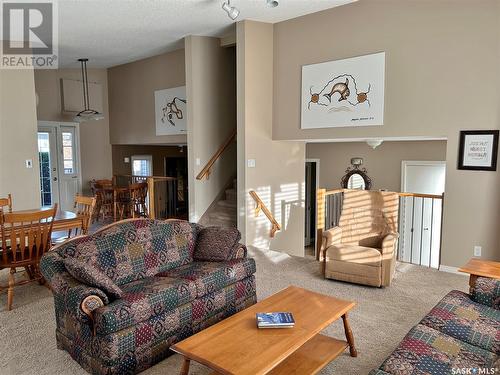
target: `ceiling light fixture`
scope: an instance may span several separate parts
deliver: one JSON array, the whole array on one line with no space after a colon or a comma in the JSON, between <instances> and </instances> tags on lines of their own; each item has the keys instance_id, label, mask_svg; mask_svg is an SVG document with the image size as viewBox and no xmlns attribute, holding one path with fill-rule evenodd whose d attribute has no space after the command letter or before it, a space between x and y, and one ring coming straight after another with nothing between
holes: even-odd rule
<instances>
[{"instance_id":1,"label":"ceiling light fixture","mask_svg":"<svg viewBox=\"0 0 500 375\"><path fill-rule=\"evenodd\" d=\"M87 64L88 58L82 58L77 60L81 63L82 79L83 93L84 105L84 109L80 112L74 117L74 121L81 123L83 122L90 121L100 120L104 119L104 115L97 111L90 109L89 94L88 81L87 68Z\"/></svg>"},{"instance_id":2,"label":"ceiling light fixture","mask_svg":"<svg viewBox=\"0 0 500 375\"><path fill-rule=\"evenodd\" d=\"M227 0L227 4L226 2L223 3L222 8L232 20L234 20L239 16L240 12L236 7L232 7L230 3L230 0Z\"/></svg>"},{"instance_id":3,"label":"ceiling light fixture","mask_svg":"<svg viewBox=\"0 0 500 375\"><path fill-rule=\"evenodd\" d=\"M381 139L373 139L369 140L366 140L366 143L373 149L375 149L383 143L383 140Z\"/></svg>"},{"instance_id":4,"label":"ceiling light fixture","mask_svg":"<svg viewBox=\"0 0 500 375\"><path fill-rule=\"evenodd\" d=\"M267 6L271 8L277 7L279 5L279 1L277 0L266 0Z\"/></svg>"}]
</instances>

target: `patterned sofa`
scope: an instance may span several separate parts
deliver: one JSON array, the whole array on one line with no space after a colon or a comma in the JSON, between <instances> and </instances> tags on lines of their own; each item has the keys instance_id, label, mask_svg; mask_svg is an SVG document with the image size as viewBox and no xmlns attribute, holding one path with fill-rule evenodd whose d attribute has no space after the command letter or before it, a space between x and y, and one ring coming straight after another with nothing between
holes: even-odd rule
<instances>
[{"instance_id":1,"label":"patterned sofa","mask_svg":"<svg viewBox=\"0 0 500 375\"><path fill-rule=\"evenodd\" d=\"M254 274L256 270L254 260L246 257L246 248L238 243L239 235L233 244L224 243L235 239L234 231L228 235L221 229L202 227L182 221L155 221L147 219L135 219L116 223L90 236L77 237L57 247L41 259L41 271L53 291L55 306L57 347L66 350L87 371L96 374L130 374L140 372L167 357L171 345L255 303L256 299ZM210 228L215 230L205 235Z\"/></svg>"},{"instance_id":2,"label":"patterned sofa","mask_svg":"<svg viewBox=\"0 0 500 375\"><path fill-rule=\"evenodd\" d=\"M495 374L500 373L500 280L485 278L478 278L469 295L459 291L452 291L443 298L419 324L413 327L396 349L383 363L379 369L373 370L368 375L410 375Z\"/></svg>"}]
</instances>

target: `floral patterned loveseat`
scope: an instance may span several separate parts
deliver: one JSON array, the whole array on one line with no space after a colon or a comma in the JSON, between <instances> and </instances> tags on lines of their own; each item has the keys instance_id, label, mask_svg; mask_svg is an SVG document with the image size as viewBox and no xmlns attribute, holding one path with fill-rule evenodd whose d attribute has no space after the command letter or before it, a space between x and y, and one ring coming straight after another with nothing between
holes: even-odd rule
<instances>
[{"instance_id":1,"label":"floral patterned loveseat","mask_svg":"<svg viewBox=\"0 0 500 375\"><path fill-rule=\"evenodd\" d=\"M77 237L60 245L44 255L41 261L41 271L53 291L55 307L57 347L66 350L87 371L96 374L128 374L140 372L167 357L171 345L255 303L256 299L254 274L256 270L254 260L246 257L246 248L238 243L240 236L236 229L206 228L183 221L157 221L146 219L135 219L116 223L90 236Z\"/></svg>"},{"instance_id":2,"label":"floral patterned loveseat","mask_svg":"<svg viewBox=\"0 0 500 375\"><path fill-rule=\"evenodd\" d=\"M379 369L372 370L369 375L440 375L463 374L500 374L500 280L480 277L472 288L470 295L459 291L452 291L443 298L422 320L419 324L413 327L396 349L383 363Z\"/></svg>"}]
</instances>

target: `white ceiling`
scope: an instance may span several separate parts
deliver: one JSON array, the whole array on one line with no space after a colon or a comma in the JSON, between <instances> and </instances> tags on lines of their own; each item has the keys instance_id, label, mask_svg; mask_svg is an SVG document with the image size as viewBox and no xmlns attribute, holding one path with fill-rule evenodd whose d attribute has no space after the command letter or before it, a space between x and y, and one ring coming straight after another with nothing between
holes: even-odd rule
<instances>
[{"instance_id":1,"label":"white ceiling","mask_svg":"<svg viewBox=\"0 0 500 375\"><path fill-rule=\"evenodd\" d=\"M221 8L223 0L56 0L58 4L59 50L59 68L78 68L79 64L76 60L81 57L89 57L89 67L108 67L125 63L155 55L182 47L182 38L188 35L223 36L231 32L233 22ZM268 8L265 0L232 0L231 5L238 7L242 11L238 20L247 19L274 23L352 2L357 0L280 0L280 5L275 8Z\"/></svg>"}]
</instances>

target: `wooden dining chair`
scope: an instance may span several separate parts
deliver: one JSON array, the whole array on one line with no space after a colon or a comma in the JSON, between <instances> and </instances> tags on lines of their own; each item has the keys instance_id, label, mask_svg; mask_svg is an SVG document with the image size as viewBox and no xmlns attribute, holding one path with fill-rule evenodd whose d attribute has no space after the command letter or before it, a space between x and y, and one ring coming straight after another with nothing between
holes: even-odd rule
<instances>
[{"instance_id":1,"label":"wooden dining chair","mask_svg":"<svg viewBox=\"0 0 500 375\"><path fill-rule=\"evenodd\" d=\"M78 215L82 217L82 223L81 234L87 235L92 221L93 216L94 218L94 212L96 204L96 197L88 197L76 195L74 205L74 212Z\"/></svg>"},{"instance_id":2,"label":"wooden dining chair","mask_svg":"<svg viewBox=\"0 0 500 375\"><path fill-rule=\"evenodd\" d=\"M12 199L11 194L8 194L7 198L0 198L0 211L5 212L12 212ZM7 207L7 209L3 208L6 207Z\"/></svg>"},{"instance_id":3,"label":"wooden dining chair","mask_svg":"<svg viewBox=\"0 0 500 375\"><path fill-rule=\"evenodd\" d=\"M129 208L130 217L134 218L141 217L148 217L148 212L147 208L146 201L148 190L148 183L137 183L129 185L129 190L130 200L128 210Z\"/></svg>"},{"instance_id":4,"label":"wooden dining chair","mask_svg":"<svg viewBox=\"0 0 500 375\"><path fill-rule=\"evenodd\" d=\"M51 245L51 235L53 222L57 211L57 204L51 209L25 213L17 212L7 213L3 214L0 219L0 229L1 233L0 242L0 269L10 269L8 285L7 287L0 286L0 290L7 289L7 306L8 310L12 310L14 287L38 280L40 284L44 284L43 278L39 270L39 265L42 255L50 249ZM24 268L28 277L26 280L16 281L15 274L18 268Z\"/></svg>"},{"instance_id":5,"label":"wooden dining chair","mask_svg":"<svg viewBox=\"0 0 500 375\"><path fill-rule=\"evenodd\" d=\"M93 193L96 199L96 204L94 217L92 221L96 221L102 216L103 221L106 217L110 218L114 216L114 199L113 180L104 179L102 180L93 180Z\"/></svg>"}]
</instances>

